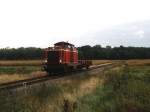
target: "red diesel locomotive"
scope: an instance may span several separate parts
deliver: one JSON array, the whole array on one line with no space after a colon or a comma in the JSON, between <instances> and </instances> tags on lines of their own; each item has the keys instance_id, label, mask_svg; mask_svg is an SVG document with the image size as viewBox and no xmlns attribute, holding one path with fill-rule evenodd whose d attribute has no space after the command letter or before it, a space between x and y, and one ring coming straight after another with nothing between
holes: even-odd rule
<instances>
[{"instance_id":1,"label":"red diesel locomotive","mask_svg":"<svg viewBox=\"0 0 150 112\"><path fill-rule=\"evenodd\" d=\"M44 54L44 64L43 66L45 71L49 72L47 73L62 72L68 72L74 70L85 68L87 68L88 69L91 64L92 66L92 62L88 60L78 60L78 51L74 45L67 42L59 42L54 44L54 47L47 47L49 48L45 49Z\"/></svg>"}]
</instances>

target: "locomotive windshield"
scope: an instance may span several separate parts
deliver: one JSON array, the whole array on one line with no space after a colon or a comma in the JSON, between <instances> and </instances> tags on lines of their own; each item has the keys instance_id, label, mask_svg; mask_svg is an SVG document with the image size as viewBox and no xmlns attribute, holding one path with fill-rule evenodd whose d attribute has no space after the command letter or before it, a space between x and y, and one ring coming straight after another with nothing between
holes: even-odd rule
<instances>
[{"instance_id":1,"label":"locomotive windshield","mask_svg":"<svg viewBox=\"0 0 150 112\"><path fill-rule=\"evenodd\" d=\"M56 63L59 62L59 52L57 51L51 51L49 52L48 53L48 62Z\"/></svg>"}]
</instances>

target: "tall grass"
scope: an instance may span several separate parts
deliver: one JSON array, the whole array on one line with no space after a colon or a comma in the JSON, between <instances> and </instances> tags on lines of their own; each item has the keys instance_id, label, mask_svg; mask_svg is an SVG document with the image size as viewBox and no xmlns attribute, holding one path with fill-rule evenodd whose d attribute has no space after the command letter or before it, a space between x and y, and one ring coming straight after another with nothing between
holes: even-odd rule
<instances>
[{"instance_id":1,"label":"tall grass","mask_svg":"<svg viewBox=\"0 0 150 112\"><path fill-rule=\"evenodd\" d=\"M67 78L63 80L53 82L50 84L46 84L32 88L33 89L26 89L23 91L16 92L16 93L8 91L9 92L0 92L0 111L5 112L149 112L150 108L150 92L149 94L150 86L150 70L149 66L142 66L142 68L138 66L125 66L125 68L117 67L112 70L105 72L97 74L78 75Z\"/></svg>"},{"instance_id":2,"label":"tall grass","mask_svg":"<svg viewBox=\"0 0 150 112\"><path fill-rule=\"evenodd\" d=\"M53 84L49 86L43 85L39 87L32 88L32 90L28 89L23 91L17 92L15 93L10 91L6 91L0 92L0 108L1 112L48 112L48 110L51 110L51 106L50 106L53 101L53 105L57 106L59 102L54 100L61 94L61 88L57 87Z\"/></svg>"},{"instance_id":3,"label":"tall grass","mask_svg":"<svg viewBox=\"0 0 150 112\"><path fill-rule=\"evenodd\" d=\"M150 70L149 66L146 66L141 69L138 67L125 67L124 69L117 71L110 72L105 75L105 82L103 86L97 86L97 87L96 91L92 94L88 95L86 95L83 97L78 99L78 110L77 108L76 112L149 112L150 108L150 83L150 74L149 70Z\"/></svg>"},{"instance_id":4,"label":"tall grass","mask_svg":"<svg viewBox=\"0 0 150 112\"><path fill-rule=\"evenodd\" d=\"M71 112L76 106L76 98L79 96L83 96L88 93L92 92L95 87L96 83L98 83L98 80L96 80L98 76L90 75L92 74L86 75L78 75L70 77L60 80L53 82L50 84L40 85L31 89L28 89L24 91L20 91L16 93L7 92L3 93L0 93L0 110L6 112L11 112L9 111L16 112L60 112L67 112L68 108L70 111L68 112Z\"/></svg>"}]
</instances>

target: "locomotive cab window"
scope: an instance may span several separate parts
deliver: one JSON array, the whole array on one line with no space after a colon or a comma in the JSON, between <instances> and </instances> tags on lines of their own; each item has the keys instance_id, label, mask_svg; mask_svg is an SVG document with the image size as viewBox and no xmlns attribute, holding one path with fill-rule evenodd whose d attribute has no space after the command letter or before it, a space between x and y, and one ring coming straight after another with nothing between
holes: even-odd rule
<instances>
[{"instance_id":1,"label":"locomotive cab window","mask_svg":"<svg viewBox=\"0 0 150 112\"><path fill-rule=\"evenodd\" d=\"M48 53L48 62L58 62L59 60L59 52L57 51L51 51L49 52Z\"/></svg>"}]
</instances>

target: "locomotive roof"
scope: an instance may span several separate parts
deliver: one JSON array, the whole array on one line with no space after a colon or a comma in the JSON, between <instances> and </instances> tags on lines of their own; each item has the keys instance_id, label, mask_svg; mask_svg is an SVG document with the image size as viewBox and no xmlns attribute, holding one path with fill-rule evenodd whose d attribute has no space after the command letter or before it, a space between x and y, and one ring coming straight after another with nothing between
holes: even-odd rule
<instances>
[{"instance_id":1,"label":"locomotive roof","mask_svg":"<svg viewBox=\"0 0 150 112\"><path fill-rule=\"evenodd\" d=\"M67 42L65 42L61 41L63 42L58 42L53 45L58 46L67 45L74 46L74 45Z\"/></svg>"}]
</instances>

